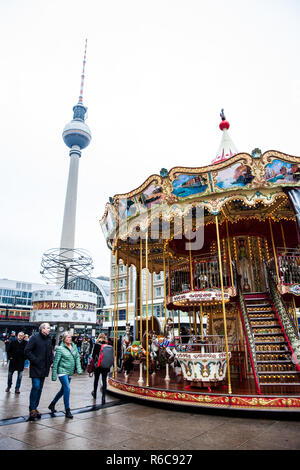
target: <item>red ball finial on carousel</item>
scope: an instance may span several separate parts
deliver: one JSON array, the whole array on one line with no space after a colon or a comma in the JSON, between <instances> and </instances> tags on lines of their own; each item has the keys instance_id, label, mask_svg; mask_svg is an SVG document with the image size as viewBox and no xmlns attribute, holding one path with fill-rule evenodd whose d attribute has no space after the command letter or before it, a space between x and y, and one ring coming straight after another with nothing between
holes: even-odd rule
<instances>
[{"instance_id":1,"label":"red ball finial on carousel","mask_svg":"<svg viewBox=\"0 0 300 470\"><path fill-rule=\"evenodd\" d=\"M223 130L225 129L228 130L230 126L229 122L226 120L224 112L224 109L222 109L220 115L220 116L222 120L219 126L220 130L224 131Z\"/></svg>"}]
</instances>

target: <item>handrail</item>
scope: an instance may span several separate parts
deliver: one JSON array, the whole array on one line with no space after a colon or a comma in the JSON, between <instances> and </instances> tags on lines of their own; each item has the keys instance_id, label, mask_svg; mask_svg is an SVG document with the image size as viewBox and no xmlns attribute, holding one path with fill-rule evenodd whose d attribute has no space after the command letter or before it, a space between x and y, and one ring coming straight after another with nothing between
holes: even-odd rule
<instances>
[{"instance_id":1,"label":"handrail","mask_svg":"<svg viewBox=\"0 0 300 470\"><path fill-rule=\"evenodd\" d=\"M241 288L239 279L237 282L237 289L239 300L239 309L243 328L246 340L247 346L248 351L253 372L256 385L257 393L261 395L261 390L260 385L259 378L257 374L257 362L254 337L247 313L247 310L243 294Z\"/></svg>"},{"instance_id":2,"label":"handrail","mask_svg":"<svg viewBox=\"0 0 300 470\"><path fill-rule=\"evenodd\" d=\"M203 352L208 353L221 353L226 351L225 344L225 335L207 335L202 339L202 335L183 335L175 337L175 346L176 350L182 352L186 351L191 352L200 347ZM230 351L236 351L239 346L239 343L229 343ZM182 342L183 338L189 341Z\"/></svg>"},{"instance_id":3,"label":"handrail","mask_svg":"<svg viewBox=\"0 0 300 470\"><path fill-rule=\"evenodd\" d=\"M271 270L267 270L268 274L271 298L275 312L278 318L280 323L289 347L295 361L296 367L300 369L299 365L293 350L292 344L299 345L299 338L298 333L296 327L290 318L287 312L274 280L274 275Z\"/></svg>"},{"instance_id":4,"label":"handrail","mask_svg":"<svg viewBox=\"0 0 300 470\"><path fill-rule=\"evenodd\" d=\"M299 284L300 280L300 250L297 248L284 248L280 247L276 249L276 257L278 269L278 273L281 285L288 285ZM273 257L269 261L269 268L274 271L275 267L275 262Z\"/></svg>"},{"instance_id":5,"label":"handrail","mask_svg":"<svg viewBox=\"0 0 300 470\"><path fill-rule=\"evenodd\" d=\"M192 290L199 291L205 290L211 288L221 289L221 282L218 262L215 255L208 254L201 257L197 257L193 258L193 263L192 276L191 271L190 261L180 262L179 265L170 267L170 295L178 295ZM231 287L231 282L228 261L227 257L223 257L222 262L224 267L223 274L223 287Z\"/></svg>"}]
</instances>

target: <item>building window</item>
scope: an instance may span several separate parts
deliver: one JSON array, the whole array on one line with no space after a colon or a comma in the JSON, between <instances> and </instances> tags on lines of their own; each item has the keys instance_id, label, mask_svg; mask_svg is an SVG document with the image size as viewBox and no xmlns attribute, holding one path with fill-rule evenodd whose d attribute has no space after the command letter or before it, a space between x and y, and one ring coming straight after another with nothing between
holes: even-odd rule
<instances>
[{"instance_id":1,"label":"building window","mask_svg":"<svg viewBox=\"0 0 300 470\"><path fill-rule=\"evenodd\" d=\"M120 310L119 311L119 320L126 320L126 310L124 309Z\"/></svg>"},{"instance_id":2,"label":"building window","mask_svg":"<svg viewBox=\"0 0 300 470\"><path fill-rule=\"evenodd\" d=\"M161 297L162 295L162 288L160 287L156 287L156 297Z\"/></svg>"}]
</instances>

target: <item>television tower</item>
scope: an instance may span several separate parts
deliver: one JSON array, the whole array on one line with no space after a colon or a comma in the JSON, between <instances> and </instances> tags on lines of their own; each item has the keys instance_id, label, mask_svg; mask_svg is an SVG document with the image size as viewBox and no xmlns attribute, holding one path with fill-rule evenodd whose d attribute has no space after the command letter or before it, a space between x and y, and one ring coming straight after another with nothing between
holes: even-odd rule
<instances>
[{"instance_id":1,"label":"television tower","mask_svg":"<svg viewBox=\"0 0 300 470\"><path fill-rule=\"evenodd\" d=\"M62 229L60 247L63 249L74 249L75 237L76 209L77 201L78 174L79 166L79 160L81 156L81 151L88 146L91 140L91 132L85 121L85 116L88 108L83 105L83 91L85 75L86 54L87 46L87 41L86 39L85 46L80 92L78 102L73 108L73 118L65 127L62 134L63 139L65 143L70 149L70 160L69 171L65 203Z\"/></svg>"}]
</instances>

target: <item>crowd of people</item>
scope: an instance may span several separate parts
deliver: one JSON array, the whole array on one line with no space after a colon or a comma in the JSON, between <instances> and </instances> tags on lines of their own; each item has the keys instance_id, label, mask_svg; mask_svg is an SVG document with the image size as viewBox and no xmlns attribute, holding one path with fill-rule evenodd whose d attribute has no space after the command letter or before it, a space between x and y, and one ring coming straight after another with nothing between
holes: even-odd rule
<instances>
[{"instance_id":1,"label":"crowd of people","mask_svg":"<svg viewBox=\"0 0 300 470\"><path fill-rule=\"evenodd\" d=\"M86 336L82 337L73 337L69 331L63 333L56 345L56 339L50 337L51 329L49 323L41 323L38 332L29 337L24 331L17 334L13 332L9 335L3 334L2 339L4 346L2 356L2 364L8 363L8 375L6 392L9 393L13 384L13 374L17 371L17 377L15 385L15 393L19 395L24 368L29 366L29 373L32 383L29 399L29 420L34 420L42 418L38 408L45 380L51 370L51 377L53 381L59 380L61 386L48 407L53 416L56 411L55 406L58 400L63 397L66 418L73 418L70 407L70 383L74 373L81 374L87 369L90 376L94 376L94 382L91 394L95 400L100 376L102 376L102 405L104 405L107 386L107 376L113 364L113 348L110 341L104 333L93 339Z\"/></svg>"}]
</instances>

